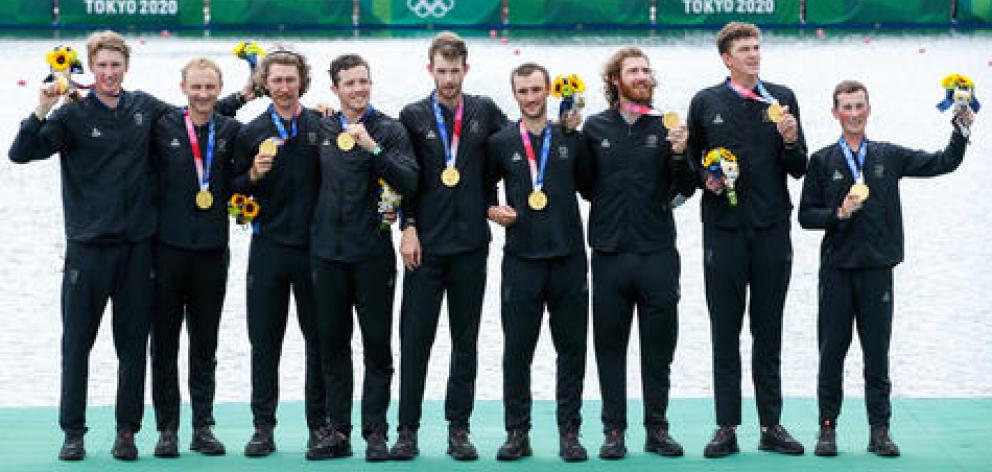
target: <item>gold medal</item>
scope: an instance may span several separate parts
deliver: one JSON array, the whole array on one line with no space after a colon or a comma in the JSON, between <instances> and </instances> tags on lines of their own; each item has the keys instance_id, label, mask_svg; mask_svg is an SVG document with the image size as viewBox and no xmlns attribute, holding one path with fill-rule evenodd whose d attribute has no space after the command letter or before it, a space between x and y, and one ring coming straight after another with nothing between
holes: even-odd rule
<instances>
[{"instance_id":1,"label":"gold medal","mask_svg":"<svg viewBox=\"0 0 992 472\"><path fill-rule=\"evenodd\" d=\"M528 197L528 204L530 208L536 211L542 210L548 205L548 200L547 196L543 191L539 190L533 190Z\"/></svg>"},{"instance_id":2,"label":"gold medal","mask_svg":"<svg viewBox=\"0 0 992 472\"><path fill-rule=\"evenodd\" d=\"M870 194L870 189L866 184L858 182L853 185L850 189L849 194L853 196L860 202L866 201Z\"/></svg>"},{"instance_id":3,"label":"gold medal","mask_svg":"<svg viewBox=\"0 0 992 472\"><path fill-rule=\"evenodd\" d=\"M268 155L272 156L276 155L278 151L278 147L276 141L272 138L268 138L261 142L259 146L259 154Z\"/></svg>"},{"instance_id":4,"label":"gold medal","mask_svg":"<svg viewBox=\"0 0 992 472\"><path fill-rule=\"evenodd\" d=\"M213 195L209 190L205 189L201 189L195 196L195 203L197 207L201 210L206 210L210 209L213 203Z\"/></svg>"},{"instance_id":5,"label":"gold medal","mask_svg":"<svg viewBox=\"0 0 992 472\"><path fill-rule=\"evenodd\" d=\"M785 113L783 108L778 102L774 102L767 107L766 114L769 120L774 123L779 123L784 117Z\"/></svg>"},{"instance_id":6,"label":"gold medal","mask_svg":"<svg viewBox=\"0 0 992 472\"><path fill-rule=\"evenodd\" d=\"M338 148L342 151L347 152L351 150L356 146L356 142L354 138L350 133L346 132L341 132L337 137L337 144Z\"/></svg>"},{"instance_id":7,"label":"gold medal","mask_svg":"<svg viewBox=\"0 0 992 472\"><path fill-rule=\"evenodd\" d=\"M446 167L441 174L441 180L443 184L449 187L453 187L457 186L460 180L460 173L457 168L453 167Z\"/></svg>"},{"instance_id":8,"label":"gold medal","mask_svg":"<svg viewBox=\"0 0 992 472\"><path fill-rule=\"evenodd\" d=\"M677 127L681 125L681 119L679 115L675 112L669 111L663 115L662 120L663 125L666 129L670 130Z\"/></svg>"}]
</instances>

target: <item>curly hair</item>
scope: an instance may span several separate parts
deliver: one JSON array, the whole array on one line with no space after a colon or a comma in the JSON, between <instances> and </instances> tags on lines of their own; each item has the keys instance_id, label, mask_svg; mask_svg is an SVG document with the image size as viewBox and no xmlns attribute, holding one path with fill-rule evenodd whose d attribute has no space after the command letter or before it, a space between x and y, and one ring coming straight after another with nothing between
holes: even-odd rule
<instances>
[{"instance_id":1,"label":"curly hair","mask_svg":"<svg viewBox=\"0 0 992 472\"><path fill-rule=\"evenodd\" d=\"M284 46L276 46L274 49L266 54L257 68L254 80L256 84L260 85L265 92L265 95L269 95L269 91L265 88L265 84L268 78L271 65L275 64L293 66L297 68L300 78L300 96L304 95L310 86L311 80L311 68L305 56L294 51Z\"/></svg>"},{"instance_id":2,"label":"curly hair","mask_svg":"<svg viewBox=\"0 0 992 472\"><path fill-rule=\"evenodd\" d=\"M619 79L621 75L623 61L628 58L635 57L642 57L650 63L646 54L640 49L636 47L626 47L615 52L610 58L606 64L601 75L603 82L605 98L611 107L615 107L619 101L620 97L619 87L612 82ZM656 83L652 76L652 84Z\"/></svg>"}]
</instances>

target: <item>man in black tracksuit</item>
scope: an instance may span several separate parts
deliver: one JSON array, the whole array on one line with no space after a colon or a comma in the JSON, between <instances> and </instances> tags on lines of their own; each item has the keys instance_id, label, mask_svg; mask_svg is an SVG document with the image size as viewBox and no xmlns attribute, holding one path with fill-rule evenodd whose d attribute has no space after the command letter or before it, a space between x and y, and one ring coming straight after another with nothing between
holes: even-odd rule
<instances>
[{"instance_id":1,"label":"man in black tracksuit","mask_svg":"<svg viewBox=\"0 0 992 472\"><path fill-rule=\"evenodd\" d=\"M404 129L399 122L372 108L369 103L371 86L368 64L359 55L338 56L330 65L332 89L340 100L341 111L322 120L319 137L321 184L312 224L312 265L322 359L328 376L330 426L335 430L325 446L333 456L351 455L350 441L353 382L351 342L353 327L352 308L356 311L362 337L365 371L362 398L362 435L367 443L366 460L381 461L389 458L386 436L388 425L386 420L393 369L391 342L396 263L388 222L384 224L379 214L380 178L402 195L413 194L417 184L417 166ZM349 138L350 145L340 145Z\"/></svg>"},{"instance_id":2,"label":"man in black tracksuit","mask_svg":"<svg viewBox=\"0 0 992 472\"><path fill-rule=\"evenodd\" d=\"M151 328L152 394L160 438L154 453L161 458L179 456L177 432L179 426L180 400L177 360L181 327L185 318L189 335L189 388L193 414L193 438L189 448L211 455L224 454L224 446L212 435L217 338L226 285L229 256L227 202L230 196L229 181L232 173L234 144L241 125L237 120L216 114L214 108L222 84L219 66L206 58L191 60L183 70L182 89L189 99L188 108L172 110L157 120L152 130L152 159L158 179L158 197L159 228L155 250L156 306ZM198 174L186 121L193 126L203 171ZM211 205L197 205L196 196L204 188L203 179L209 183L205 187L212 197Z\"/></svg>"},{"instance_id":3,"label":"man in black tracksuit","mask_svg":"<svg viewBox=\"0 0 992 472\"><path fill-rule=\"evenodd\" d=\"M867 89L856 81L843 81L835 88L833 114L842 126L842 136L839 141L812 154L800 202L799 221L804 228L825 230L821 248L818 325L819 359L818 386L820 433L815 451L817 455L832 456L837 454L835 427L841 409L844 361L852 339L852 325L856 322L864 357L865 398L871 431L868 450L882 456L898 456L900 452L888 434L891 413L888 359L893 313L893 267L904 259L904 243L899 186L901 177L930 177L954 171L961 164L968 142L966 135L974 116L967 107L954 120L955 128L945 149L935 153L915 151L893 144L866 140L865 129L870 112ZM866 199L858 196L855 188L862 185L869 189Z\"/></svg>"},{"instance_id":4,"label":"man in black tracksuit","mask_svg":"<svg viewBox=\"0 0 992 472\"><path fill-rule=\"evenodd\" d=\"M326 391L321 367L309 251L310 225L319 184L318 139L320 117L315 111L301 106L298 101L309 85L308 67L304 57L292 51L279 50L266 55L260 67L261 83L273 101L268 109L244 126L237 138L235 152L235 177L232 181L232 192L253 195L260 208L252 225L253 235L249 255L247 281L247 313L248 333L252 348L252 388L251 403L256 431L245 448L245 455L254 457L265 456L276 450L272 432L276 424L275 413L278 401L278 368L287 321L290 287L293 291L298 320L306 344L305 396L307 425L310 430L307 456L313 458L315 448L327 430ZM281 142L275 155L268 154L259 147L267 138Z\"/></svg>"},{"instance_id":5,"label":"man in black tracksuit","mask_svg":"<svg viewBox=\"0 0 992 472\"><path fill-rule=\"evenodd\" d=\"M750 327L753 338L752 361L755 395L762 433L759 448L789 454L803 454L803 448L780 424L782 402L780 364L783 309L791 273L790 202L786 180L787 174L799 179L806 171L806 147L799 121L799 110L794 94L786 87L758 80L760 31L753 25L733 22L725 26L717 35L718 49L731 74L727 80L698 92L690 103L689 118L691 163L701 166L707 152L716 148L725 148L738 157L739 177L734 184L737 200L735 206L723 187L726 181L704 170L699 173L706 183L701 205L703 226L704 275L711 328L717 430L704 452L705 457L721 457L738 451L736 428L741 422L741 366L739 342L746 300L750 299ZM782 111L781 117L769 112L772 103Z\"/></svg>"},{"instance_id":6,"label":"man in black tracksuit","mask_svg":"<svg viewBox=\"0 0 992 472\"><path fill-rule=\"evenodd\" d=\"M398 439L390 453L396 459L411 459L418 454L416 433L419 428L428 361L436 332L442 298L446 292L452 343L451 360L445 405L445 416L449 424L449 455L458 460L475 460L479 455L468 437L470 417L473 408L477 365L477 342L486 277L488 246L491 237L486 219L487 202L484 189L485 139L506 125L507 119L490 98L463 94L460 85L467 69L465 43L454 34L445 32L436 37L429 52L431 72L435 79L436 89L430 96L404 107L400 114L400 120L408 132L420 170L418 192L403 201L401 253L405 267L400 325L401 355ZM452 173L456 168L459 176L457 182L442 183L442 172ZM455 134L459 135L457 150L451 154ZM456 133L456 121L463 123ZM456 119L461 109L461 120Z\"/></svg>"},{"instance_id":7,"label":"man in black tracksuit","mask_svg":"<svg viewBox=\"0 0 992 472\"><path fill-rule=\"evenodd\" d=\"M501 285L501 311L504 336L503 372L506 442L497 453L498 460L515 460L530 454L529 431L531 427L531 368L545 305L549 312L549 323L557 354L557 422L560 434L560 456L567 461L585 460L587 455L578 438L581 419L582 390L585 368L588 309L587 262L576 191L589 198L591 169L581 133L576 131L566 134L559 125L550 125L546 111L550 80L546 69L534 63L526 63L516 68L511 75L514 97L519 104L522 117L517 126L509 126L489 138L486 147L489 200L495 202L496 183L503 179L507 205L490 205L489 218L506 228ZM537 191L546 196L545 206L532 207L527 201ZM532 174L531 159L538 170ZM527 133L528 142L523 142L522 133Z\"/></svg>"},{"instance_id":8,"label":"man in black tracksuit","mask_svg":"<svg viewBox=\"0 0 992 472\"><path fill-rule=\"evenodd\" d=\"M147 337L152 316L153 280L153 238L156 230L157 212L154 205L156 187L149 156L151 128L158 118L173 107L141 91L125 92L121 85L128 66L130 50L121 36L108 30L92 33L87 42L88 63L96 81L87 97L65 104L47 116L60 97L55 83L43 87L38 108L24 120L8 154L13 162L24 163L60 154L64 219L67 242L62 290L62 372L59 423L66 436L58 457L64 460L79 460L85 457L83 437L87 430L85 414L89 357L108 298L114 302L112 326L119 365L116 411L117 436L111 452L116 459L133 460L139 455L133 437L140 428L143 411Z\"/></svg>"},{"instance_id":9,"label":"man in black tracksuit","mask_svg":"<svg viewBox=\"0 0 992 472\"><path fill-rule=\"evenodd\" d=\"M645 54L637 48L625 48L614 53L605 67L606 96L611 108L588 118L583 128L586 144L594 158L595 177L589 219L589 243L592 249L593 309L594 342L603 404L602 419L605 438L599 454L603 459L621 459L626 453L624 436L627 425L626 402L626 356L634 308L637 306L646 435L645 450L668 456L682 456L683 449L669 434L667 415L670 367L677 341L680 261L675 243L676 231L670 203L677 193L690 197L695 187L695 180L684 157L687 129L682 125L667 131L658 117L644 114L650 109L655 84L651 67Z\"/></svg>"}]
</instances>

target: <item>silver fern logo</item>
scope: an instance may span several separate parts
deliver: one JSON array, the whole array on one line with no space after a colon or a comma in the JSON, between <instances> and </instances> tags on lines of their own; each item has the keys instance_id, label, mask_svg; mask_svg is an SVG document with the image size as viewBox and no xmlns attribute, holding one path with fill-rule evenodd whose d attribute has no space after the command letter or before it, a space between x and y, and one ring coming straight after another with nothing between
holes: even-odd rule
<instances>
[{"instance_id":1,"label":"silver fern logo","mask_svg":"<svg viewBox=\"0 0 992 472\"><path fill-rule=\"evenodd\" d=\"M410 10L420 18L426 18L430 17L437 18L442 18L455 7L455 0L407 0L407 5Z\"/></svg>"}]
</instances>

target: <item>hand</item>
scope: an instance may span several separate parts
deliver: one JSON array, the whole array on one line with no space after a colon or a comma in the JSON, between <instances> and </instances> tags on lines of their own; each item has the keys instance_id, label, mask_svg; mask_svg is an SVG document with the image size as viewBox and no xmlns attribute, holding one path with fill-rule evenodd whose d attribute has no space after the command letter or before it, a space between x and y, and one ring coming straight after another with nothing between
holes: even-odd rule
<instances>
[{"instance_id":1,"label":"hand","mask_svg":"<svg viewBox=\"0 0 992 472\"><path fill-rule=\"evenodd\" d=\"M706 178L705 185L706 189L712 192L717 193L721 192L725 186L725 179L723 176L717 177L709 173Z\"/></svg>"},{"instance_id":2,"label":"hand","mask_svg":"<svg viewBox=\"0 0 992 472\"><path fill-rule=\"evenodd\" d=\"M956 114L955 119L959 120L964 127L970 127L975 119L975 115L969 106L965 106Z\"/></svg>"},{"instance_id":3,"label":"hand","mask_svg":"<svg viewBox=\"0 0 992 472\"><path fill-rule=\"evenodd\" d=\"M336 110L330 104L322 102L316 105L313 109L320 114L325 117L329 116L334 114Z\"/></svg>"},{"instance_id":4,"label":"hand","mask_svg":"<svg viewBox=\"0 0 992 472\"><path fill-rule=\"evenodd\" d=\"M684 154L688 137L688 129L686 124L682 124L677 127L669 131L666 139L671 142L672 150L673 154Z\"/></svg>"},{"instance_id":5,"label":"hand","mask_svg":"<svg viewBox=\"0 0 992 472\"><path fill-rule=\"evenodd\" d=\"M400 252L404 265L407 270L415 270L421 265L422 259L421 247L416 227L410 226L402 231L400 246Z\"/></svg>"},{"instance_id":6,"label":"hand","mask_svg":"<svg viewBox=\"0 0 992 472\"><path fill-rule=\"evenodd\" d=\"M346 131L354 137L357 144L363 149L368 152L372 152L376 148L378 144L372 139L363 123L348 124Z\"/></svg>"},{"instance_id":7,"label":"hand","mask_svg":"<svg viewBox=\"0 0 992 472\"><path fill-rule=\"evenodd\" d=\"M395 210L388 211L382 212L383 220L390 225L394 224L397 219L397 214Z\"/></svg>"},{"instance_id":8,"label":"hand","mask_svg":"<svg viewBox=\"0 0 992 472\"><path fill-rule=\"evenodd\" d=\"M510 206L503 205L501 206L490 206L487 211L487 215L489 219L504 227L505 228L511 226L515 221L517 217L516 211Z\"/></svg>"},{"instance_id":9,"label":"hand","mask_svg":"<svg viewBox=\"0 0 992 472\"><path fill-rule=\"evenodd\" d=\"M789 105L782 106L783 112L783 118L776 125L778 131L783 138L785 143L794 144L798 141L798 123L795 117L789 111Z\"/></svg>"},{"instance_id":10,"label":"hand","mask_svg":"<svg viewBox=\"0 0 992 472\"><path fill-rule=\"evenodd\" d=\"M48 112L57 104L61 97L59 93L58 86L55 82L45 83L40 89L39 94L39 103L34 112L39 120L44 120L47 116Z\"/></svg>"},{"instance_id":11,"label":"hand","mask_svg":"<svg viewBox=\"0 0 992 472\"><path fill-rule=\"evenodd\" d=\"M255 183L271 170L273 163L274 155L259 153L254 157L253 165L250 171L250 179Z\"/></svg>"},{"instance_id":12,"label":"hand","mask_svg":"<svg viewBox=\"0 0 992 472\"><path fill-rule=\"evenodd\" d=\"M581 125L583 121L583 117L580 110L573 108L567 112L565 118L565 124L566 128L570 130L574 130L578 129Z\"/></svg>"},{"instance_id":13,"label":"hand","mask_svg":"<svg viewBox=\"0 0 992 472\"><path fill-rule=\"evenodd\" d=\"M837 214L838 219L843 220L847 220L856 212L862 208L863 202L855 196L851 194L848 194L838 209Z\"/></svg>"},{"instance_id":14,"label":"hand","mask_svg":"<svg viewBox=\"0 0 992 472\"><path fill-rule=\"evenodd\" d=\"M250 102L256 98L255 88L255 84L250 75L245 85L238 92L241 98L244 103Z\"/></svg>"}]
</instances>

